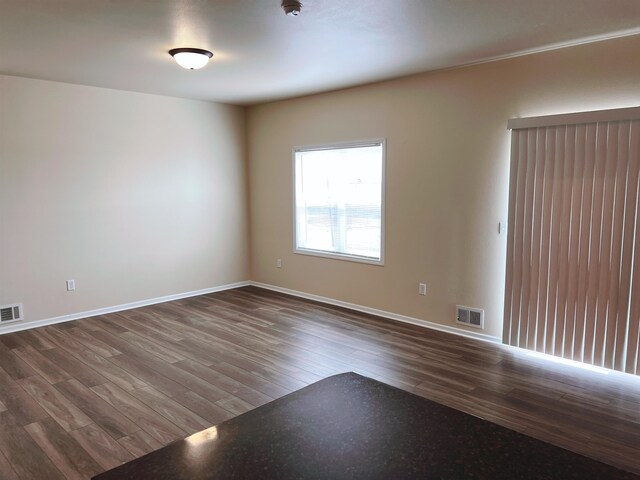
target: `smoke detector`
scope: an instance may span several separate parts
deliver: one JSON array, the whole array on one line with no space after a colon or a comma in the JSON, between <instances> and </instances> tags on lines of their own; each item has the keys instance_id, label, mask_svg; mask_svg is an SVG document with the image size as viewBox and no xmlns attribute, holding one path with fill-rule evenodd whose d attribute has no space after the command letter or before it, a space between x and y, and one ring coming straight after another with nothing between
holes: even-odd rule
<instances>
[{"instance_id":1,"label":"smoke detector","mask_svg":"<svg viewBox=\"0 0 640 480\"><path fill-rule=\"evenodd\" d=\"M302 4L300 1L294 0L282 0L281 6L287 16L297 16L301 13Z\"/></svg>"}]
</instances>

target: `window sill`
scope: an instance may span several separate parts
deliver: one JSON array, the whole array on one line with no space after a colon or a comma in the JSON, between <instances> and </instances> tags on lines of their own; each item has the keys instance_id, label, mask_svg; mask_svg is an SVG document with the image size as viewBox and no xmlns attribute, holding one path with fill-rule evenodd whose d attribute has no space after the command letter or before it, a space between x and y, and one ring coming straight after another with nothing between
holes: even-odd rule
<instances>
[{"instance_id":1,"label":"window sill","mask_svg":"<svg viewBox=\"0 0 640 480\"><path fill-rule=\"evenodd\" d=\"M296 248L293 252L295 254L305 255L331 259L359 263L361 263L378 266L384 266L384 258L376 259L368 257L346 254L342 254L317 250Z\"/></svg>"}]
</instances>

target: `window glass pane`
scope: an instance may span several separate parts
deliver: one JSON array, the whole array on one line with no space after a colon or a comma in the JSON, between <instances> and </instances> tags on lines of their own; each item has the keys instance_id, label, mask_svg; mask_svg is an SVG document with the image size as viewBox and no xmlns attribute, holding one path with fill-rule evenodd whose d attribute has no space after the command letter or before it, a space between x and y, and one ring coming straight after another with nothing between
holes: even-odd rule
<instances>
[{"instance_id":1,"label":"window glass pane","mask_svg":"<svg viewBox=\"0 0 640 480\"><path fill-rule=\"evenodd\" d=\"M382 194L383 148L381 143L360 146L309 150L295 151L296 206L296 249L360 257L371 260L381 260L382 218Z\"/></svg>"}]
</instances>

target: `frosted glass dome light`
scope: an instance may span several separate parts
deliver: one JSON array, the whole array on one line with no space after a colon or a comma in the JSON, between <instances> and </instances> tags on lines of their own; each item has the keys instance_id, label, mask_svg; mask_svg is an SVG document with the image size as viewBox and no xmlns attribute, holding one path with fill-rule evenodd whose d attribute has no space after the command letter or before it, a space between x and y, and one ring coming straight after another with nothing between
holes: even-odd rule
<instances>
[{"instance_id":1,"label":"frosted glass dome light","mask_svg":"<svg viewBox=\"0 0 640 480\"><path fill-rule=\"evenodd\" d=\"M208 62L213 55L213 53L207 50L195 48L177 48L169 51L169 53L182 68L193 70L203 68Z\"/></svg>"}]
</instances>

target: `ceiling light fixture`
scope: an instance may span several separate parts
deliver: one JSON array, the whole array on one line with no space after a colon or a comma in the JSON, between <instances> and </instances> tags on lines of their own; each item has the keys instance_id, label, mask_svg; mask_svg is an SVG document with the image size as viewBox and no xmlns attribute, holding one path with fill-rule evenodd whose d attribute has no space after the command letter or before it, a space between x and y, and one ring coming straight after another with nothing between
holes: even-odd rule
<instances>
[{"instance_id":1,"label":"ceiling light fixture","mask_svg":"<svg viewBox=\"0 0 640 480\"><path fill-rule=\"evenodd\" d=\"M207 50L195 48L177 48L169 51L169 53L181 67L192 70L199 69L205 66L213 55L213 53Z\"/></svg>"},{"instance_id":2,"label":"ceiling light fixture","mask_svg":"<svg viewBox=\"0 0 640 480\"><path fill-rule=\"evenodd\" d=\"M300 1L294 0L282 0L281 6L287 16L297 16L301 13L302 4Z\"/></svg>"}]
</instances>

